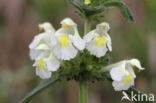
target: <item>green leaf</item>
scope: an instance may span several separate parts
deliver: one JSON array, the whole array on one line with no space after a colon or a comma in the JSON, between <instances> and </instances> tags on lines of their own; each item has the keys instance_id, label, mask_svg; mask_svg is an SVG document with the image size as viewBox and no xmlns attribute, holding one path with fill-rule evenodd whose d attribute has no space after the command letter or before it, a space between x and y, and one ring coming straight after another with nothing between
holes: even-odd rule
<instances>
[{"instance_id":1,"label":"green leaf","mask_svg":"<svg viewBox=\"0 0 156 103\"><path fill-rule=\"evenodd\" d=\"M125 92L127 93L130 98L131 96L131 95L132 90L134 95L137 94L139 95L136 95L136 99L139 98L137 96L140 96L140 98L142 94L145 94L141 92L132 87L126 91ZM153 102L151 101L146 101L146 98L143 98L143 101L136 101L133 103L154 103L154 100ZM148 96L147 94L148 98L150 97Z\"/></svg>"},{"instance_id":2,"label":"green leaf","mask_svg":"<svg viewBox=\"0 0 156 103\"><path fill-rule=\"evenodd\" d=\"M39 93L48 87L53 84L60 79L58 75L54 75L56 76L52 76L50 79L46 80L40 84L40 85L35 88L28 94L27 94L21 102L22 103L29 103L27 102L31 101L32 98Z\"/></svg>"},{"instance_id":3,"label":"green leaf","mask_svg":"<svg viewBox=\"0 0 156 103\"><path fill-rule=\"evenodd\" d=\"M130 22L134 22L134 18L133 18L132 14L125 4L120 1L116 1L112 0L110 1L108 1L104 3L104 6L108 8L108 9L111 8L115 8L115 7L119 8L122 15L125 19L126 21Z\"/></svg>"},{"instance_id":4,"label":"green leaf","mask_svg":"<svg viewBox=\"0 0 156 103\"><path fill-rule=\"evenodd\" d=\"M76 0L69 0L69 2L79 10L82 12L82 7L81 3Z\"/></svg>"}]
</instances>

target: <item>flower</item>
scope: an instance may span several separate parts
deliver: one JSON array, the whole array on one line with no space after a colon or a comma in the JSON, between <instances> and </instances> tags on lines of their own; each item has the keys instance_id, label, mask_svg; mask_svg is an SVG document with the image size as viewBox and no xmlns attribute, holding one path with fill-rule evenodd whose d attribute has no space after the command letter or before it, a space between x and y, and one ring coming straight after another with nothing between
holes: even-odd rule
<instances>
[{"instance_id":1,"label":"flower","mask_svg":"<svg viewBox=\"0 0 156 103\"><path fill-rule=\"evenodd\" d=\"M91 0L85 0L84 3L85 4L87 5L91 3Z\"/></svg>"},{"instance_id":2,"label":"flower","mask_svg":"<svg viewBox=\"0 0 156 103\"><path fill-rule=\"evenodd\" d=\"M49 49L48 48L48 46L44 44L46 43L46 44L50 45L53 44L54 45L56 41L55 40L53 34L54 36L55 30L51 24L47 22L46 22L42 24L39 24L40 31L44 31L43 30L46 32L41 33L36 36L35 36L33 40L29 46L30 52L30 56L32 60L35 60L42 51L43 50ZM51 42L52 40L52 43Z\"/></svg>"},{"instance_id":3,"label":"flower","mask_svg":"<svg viewBox=\"0 0 156 103\"><path fill-rule=\"evenodd\" d=\"M46 64L45 61L46 63L45 57L44 59L41 55L40 57L38 57L33 65L35 68L36 66L36 75L43 79L46 79L51 77L51 72L46 68Z\"/></svg>"},{"instance_id":4,"label":"flower","mask_svg":"<svg viewBox=\"0 0 156 103\"><path fill-rule=\"evenodd\" d=\"M134 85L134 80L136 77L135 73L134 72L133 68L136 67L140 70L144 70L144 68L142 68L139 60L137 59L132 59L130 60L124 60L114 64L108 66L103 68L103 69L108 70L110 70L110 74L112 79L113 79L113 83L112 84L115 90L118 91L125 90L130 89L128 88Z\"/></svg>"},{"instance_id":5,"label":"flower","mask_svg":"<svg viewBox=\"0 0 156 103\"><path fill-rule=\"evenodd\" d=\"M55 37L54 35L55 31L51 24L49 23L42 23L44 24L40 24L39 27L40 27L42 31L44 27L45 32L40 34L36 36L35 37L31 44L29 45L30 51L30 56L34 61L35 59L35 63L32 65L36 67L36 75L40 76L42 79L46 79L51 77L51 72L56 71L58 69L60 65L60 61L54 56L53 51L53 46L54 46L56 42Z\"/></svg>"},{"instance_id":6,"label":"flower","mask_svg":"<svg viewBox=\"0 0 156 103\"><path fill-rule=\"evenodd\" d=\"M108 23L104 22L102 23L97 25L95 30L93 30L84 36L84 39L86 43L86 47L91 54L97 56L95 57L100 57L105 55L109 48L109 51L112 51L111 40L110 36L107 34L109 33L107 33L110 28Z\"/></svg>"},{"instance_id":7,"label":"flower","mask_svg":"<svg viewBox=\"0 0 156 103\"><path fill-rule=\"evenodd\" d=\"M58 30L57 30L55 34L57 42L55 46L54 47L54 54L60 59L65 60L69 60L73 58L77 55L78 51L79 50L83 50L85 48L85 44L84 40L80 37L79 32L78 34L77 24L73 22L70 18L67 18L61 21L61 28Z\"/></svg>"},{"instance_id":8,"label":"flower","mask_svg":"<svg viewBox=\"0 0 156 103\"><path fill-rule=\"evenodd\" d=\"M56 59L52 53L51 54L47 51L45 52L44 52L37 57L37 59L36 59L34 64L33 65L35 68L36 66L36 75L43 79L47 79L51 77L51 71L55 71L59 68L60 64L60 62Z\"/></svg>"}]
</instances>

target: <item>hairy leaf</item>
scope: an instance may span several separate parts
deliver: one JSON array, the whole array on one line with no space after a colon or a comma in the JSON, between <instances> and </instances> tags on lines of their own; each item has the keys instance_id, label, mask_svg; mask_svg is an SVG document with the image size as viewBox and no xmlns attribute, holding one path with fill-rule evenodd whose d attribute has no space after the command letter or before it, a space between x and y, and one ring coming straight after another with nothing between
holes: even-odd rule
<instances>
[{"instance_id":1,"label":"hairy leaf","mask_svg":"<svg viewBox=\"0 0 156 103\"><path fill-rule=\"evenodd\" d=\"M108 9L111 8L115 8L115 7L119 8L122 15L125 19L126 21L130 22L134 22L134 20L132 14L128 8L127 8L125 4L120 1L116 1L113 0L109 1L108 1L104 3L104 6L108 8Z\"/></svg>"}]
</instances>

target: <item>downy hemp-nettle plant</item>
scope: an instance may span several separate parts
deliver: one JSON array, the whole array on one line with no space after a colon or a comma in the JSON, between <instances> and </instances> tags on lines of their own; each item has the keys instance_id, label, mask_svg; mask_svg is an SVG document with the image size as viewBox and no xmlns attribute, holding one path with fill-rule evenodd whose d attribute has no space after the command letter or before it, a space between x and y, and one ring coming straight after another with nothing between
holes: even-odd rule
<instances>
[{"instance_id":1,"label":"downy hemp-nettle plant","mask_svg":"<svg viewBox=\"0 0 156 103\"><path fill-rule=\"evenodd\" d=\"M130 11L122 1L118 0L68 0L72 5L77 8L76 12L81 18L85 20L84 29L84 34L80 34L78 29L78 25L72 19L68 17L64 19L60 22L60 27L57 31L50 22L46 22L38 25L41 32L37 35L33 39L29 46L30 52L30 57L34 62L33 66L35 69L36 75L43 79L47 79L28 94L22 101L22 103L28 103L34 96L47 87L51 85L60 80L74 80L78 82L80 87L79 92L80 95L79 100L80 103L88 103L87 96L87 82L108 80L108 81L112 82L112 85L115 91L122 91L129 96L131 91L136 92L138 91L133 88L136 75L134 72L134 68L138 68L140 71L145 69L141 65L140 61L137 59L124 60L113 64L109 64L110 51L112 53L112 41L109 34L110 26L106 21L100 22L104 12L110 9L115 8L119 8L124 19L129 22L135 22ZM91 30L91 23L95 21L99 22L96 26L96 27Z\"/></svg>"}]
</instances>

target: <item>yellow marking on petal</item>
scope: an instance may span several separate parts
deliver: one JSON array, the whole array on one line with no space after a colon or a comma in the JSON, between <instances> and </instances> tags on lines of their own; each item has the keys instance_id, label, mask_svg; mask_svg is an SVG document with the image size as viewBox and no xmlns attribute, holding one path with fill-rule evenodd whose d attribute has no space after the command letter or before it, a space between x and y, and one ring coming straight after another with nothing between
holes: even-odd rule
<instances>
[{"instance_id":1,"label":"yellow marking on petal","mask_svg":"<svg viewBox=\"0 0 156 103\"><path fill-rule=\"evenodd\" d=\"M84 3L85 4L87 5L91 3L91 0L85 0Z\"/></svg>"},{"instance_id":2,"label":"yellow marking on petal","mask_svg":"<svg viewBox=\"0 0 156 103\"><path fill-rule=\"evenodd\" d=\"M44 31L44 28L40 27L39 30L40 31Z\"/></svg>"},{"instance_id":3,"label":"yellow marking on petal","mask_svg":"<svg viewBox=\"0 0 156 103\"><path fill-rule=\"evenodd\" d=\"M96 37L94 41L94 42L97 47L101 47L105 45L106 43L106 41L104 37L99 37L101 36L97 37Z\"/></svg>"},{"instance_id":4,"label":"yellow marking on petal","mask_svg":"<svg viewBox=\"0 0 156 103\"><path fill-rule=\"evenodd\" d=\"M38 45L45 43L45 41L44 40L40 40L39 44Z\"/></svg>"},{"instance_id":5,"label":"yellow marking on petal","mask_svg":"<svg viewBox=\"0 0 156 103\"><path fill-rule=\"evenodd\" d=\"M38 67L40 70L44 70L45 66L43 58L41 58L38 62Z\"/></svg>"},{"instance_id":6,"label":"yellow marking on petal","mask_svg":"<svg viewBox=\"0 0 156 103\"><path fill-rule=\"evenodd\" d=\"M71 26L67 25L61 25L61 28L69 28Z\"/></svg>"},{"instance_id":7,"label":"yellow marking on petal","mask_svg":"<svg viewBox=\"0 0 156 103\"><path fill-rule=\"evenodd\" d=\"M107 28L106 24L104 27L103 25L103 29L106 30Z\"/></svg>"},{"instance_id":8,"label":"yellow marking on petal","mask_svg":"<svg viewBox=\"0 0 156 103\"><path fill-rule=\"evenodd\" d=\"M135 66L134 63L133 65L132 63L131 66L134 70Z\"/></svg>"},{"instance_id":9,"label":"yellow marking on petal","mask_svg":"<svg viewBox=\"0 0 156 103\"><path fill-rule=\"evenodd\" d=\"M124 78L123 82L124 84L128 84L132 79L132 73L128 73L130 74Z\"/></svg>"},{"instance_id":10,"label":"yellow marking on petal","mask_svg":"<svg viewBox=\"0 0 156 103\"><path fill-rule=\"evenodd\" d=\"M69 46L69 39L68 35L61 35L59 41L58 41L61 47L66 48Z\"/></svg>"},{"instance_id":11,"label":"yellow marking on petal","mask_svg":"<svg viewBox=\"0 0 156 103\"><path fill-rule=\"evenodd\" d=\"M46 42L44 40L40 40L40 41L37 46L37 47L42 44Z\"/></svg>"}]
</instances>

